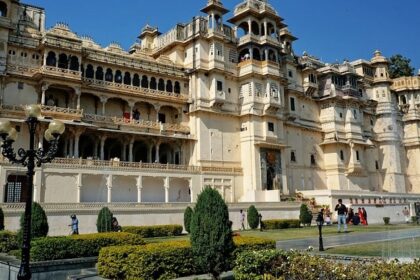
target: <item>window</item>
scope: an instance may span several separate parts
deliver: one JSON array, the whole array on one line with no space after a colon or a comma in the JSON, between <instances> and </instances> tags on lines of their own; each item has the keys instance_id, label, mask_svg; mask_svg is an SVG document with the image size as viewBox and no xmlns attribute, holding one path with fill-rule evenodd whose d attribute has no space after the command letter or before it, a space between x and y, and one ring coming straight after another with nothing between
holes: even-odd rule
<instances>
[{"instance_id":1,"label":"window","mask_svg":"<svg viewBox=\"0 0 420 280\"><path fill-rule=\"evenodd\" d=\"M295 111L295 98L291 97L290 98L290 107L291 111Z\"/></svg>"},{"instance_id":2,"label":"window","mask_svg":"<svg viewBox=\"0 0 420 280\"><path fill-rule=\"evenodd\" d=\"M90 64L89 63L86 69L86 73L85 71L86 78L91 79L93 79L94 75L94 70L92 65Z\"/></svg>"},{"instance_id":3,"label":"window","mask_svg":"<svg viewBox=\"0 0 420 280\"><path fill-rule=\"evenodd\" d=\"M223 82L221 81L217 81L217 91L223 91Z\"/></svg>"},{"instance_id":4,"label":"window","mask_svg":"<svg viewBox=\"0 0 420 280\"><path fill-rule=\"evenodd\" d=\"M313 73L310 73L309 75L309 79L310 83L316 83L317 82L316 77Z\"/></svg>"},{"instance_id":5,"label":"window","mask_svg":"<svg viewBox=\"0 0 420 280\"><path fill-rule=\"evenodd\" d=\"M344 154L343 150L340 150L340 158L343 162L344 160Z\"/></svg>"},{"instance_id":6,"label":"window","mask_svg":"<svg viewBox=\"0 0 420 280\"><path fill-rule=\"evenodd\" d=\"M339 114L340 118L343 118L343 114L340 112Z\"/></svg>"},{"instance_id":7,"label":"window","mask_svg":"<svg viewBox=\"0 0 420 280\"><path fill-rule=\"evenodd\" d=\"M119 70L116 71L114 82L115 81L117 83L122 83L122 72Z\"/></svg>"},{"instance_id":8,"label":"window","mask_svg":"<svg viewBox=\"0 0 420 280\"><path fill-rule=\"evenodd\" d=\"M310 164L313 165L311 166L316 165L315 155L313 154L311 154L310 157Z\"/></svg>"},{"instance_id":9,"label":"window","mask_svg":"<svg viewBox=\"0 0 420 280\"><path fill-rule=\"evenodd\" d=\"M106 71L105 76L105 81L112 82L113 80L113 74L111 69L109 67Z\"/></svg>"},{"instance_id":10,"label":"window","mask_svg":"<svg viewBox=\"0 0 420 280\"><path fill-rule=\"evenodd\" d=\"M164 91L165 89L165 83L163 79L159 79L158 84L158 90L160 91Z\"/></svg>"},{"instance_id":11,"label":"window","mask_svg":"<svg viewBox=\"0 0 420 280\"><path fill-rule=\"evenodd\" d=\"M355 110L353 110L353 115L354 119L357 119L357 111Z\"/></svg>"},{"instance_id":12,"label":"window","mask_svg":"<svg viewBox=\"0 0 420 280\"><path fill-rule=\"evenodd\" d=\"M296 162L296 157L295 152L293 149L291 152L291 162Z\"/></svg>"},{"instance_id":13,"label":"window","mask_svg":"<svg viewBox=\"0 0 420 280\"><path fill-rule=\"evenodd\" d=\"M268 122L268 131L273 132L274 132L274 123L270 122Z\"/></svg>"},{"instance_id":14,"label":"window","mask_svg":"<svg viewBox=\"0 0 420 280\"><path fill-rule=\"evenodd\" d=\"M356 160L359 161L360 161L360 158L359 151L356 151Z\"/></svg>"},{"instance_id":15,"label":"window","mask_svg":"<svg viewBox=\"0 0 420 280\"><path fill-rule=\"evenodd\" d=\"M161 113L159 113L158 116L158 121L162 123L165 123L166 122L166 118L165 114Z\"/></svg>"},{"instance_id":16,"label":"window","mask_svg":"<svg viewBox=\"0 0 420 280\"><path fill-rule=\"evenodd\" d=\"M376 171L377 170L379 170L379 163L376 159L375 164Z\"/></svg>"},{"instance_id":17,"label":"window","mask_svg":"<svg viewBox=\"0 0 420 280\"><path fill-rule=\"evenodd\" d=\"M0 2L0 16L2 17L6 17L7 15L7 4L3 2Z\"/></svg>"},{"instance_id":18,"label":"window","mask_svg":"<svg viewBox=\"0 0 420 280\"><path fill-rule=\"evenodd\" d=\"M291 78L293 78L293 71L292 70L288 70L288 76Z\"/></svg>"},{"instance_id":19,"label":"window","mask_svg":"<svg viewBox=\"0 0 420 280\"><path fill-rule=\"evenodd\" d=\"M20 90L24 89L24 83L22 82L18 82L18 89Z\"/></svg>"}]
</instances>

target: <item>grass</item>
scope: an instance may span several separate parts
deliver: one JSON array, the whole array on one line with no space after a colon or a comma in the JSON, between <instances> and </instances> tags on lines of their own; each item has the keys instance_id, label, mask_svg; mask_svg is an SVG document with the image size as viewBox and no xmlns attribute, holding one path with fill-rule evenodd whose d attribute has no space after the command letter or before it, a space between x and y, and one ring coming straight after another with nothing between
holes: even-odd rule
<instances>
[{"instance_id":1,"label":"grass","mask_svg":"<svg viewBox=\"0 0 420 280\"><path fill-rule=\"evenodd\" d=\"M398 257L403 257L420 258L420 238L411 238L409 239L397 240L371 243L357 244L349 246L341 246L327 249L325 253L332 254L339 254L355 256L366 256L389 257L393 258Z\"/></svg>"}]
</instances>

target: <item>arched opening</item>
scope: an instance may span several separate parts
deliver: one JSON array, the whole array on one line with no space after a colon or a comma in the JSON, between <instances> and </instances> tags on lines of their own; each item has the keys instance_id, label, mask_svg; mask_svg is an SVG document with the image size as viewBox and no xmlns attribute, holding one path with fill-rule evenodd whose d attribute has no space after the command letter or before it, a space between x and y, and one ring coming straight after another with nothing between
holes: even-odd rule
<instances>
[{"instance_id":1,"label":"arched opening","mask_svg":"<svg viewBox=\"0 0 420 280\"><path fill-rule=\"evenodd\" d=\"M251 27L251 31L253 35L257 35L258 36L260 35L259 24L257 22L253 21L252 20Z\"/></svg>"},{"instance_id":2,"label":"arched opening","mask_svg":"<svg viewBox=\"0 0 420 280\"><path fill-rule=\"evenodd\" d=\"M259 60L260 62L261 58L261 57L259 49L255 48L253 50L253 57L251 57L255 60Z\"/></svg>"},{"instance_id":3,"label":"arched opening","mask_svg":"<svg viewBox=\"0 0 420 280\"><path fill-rule=\"evenodd\" d=\"M170 182L169 197L169 202L190 202L191 200L190 195L191 193L189 187L189 181L185 179L177 178L172 178Z\"/></svg>"},{"instance_id":4,"label":"arched opening","mask_svg":"<svg viewBox=\"0 0 420 280\"><path fill-rule=\"evenodd\" d=\"M80 136L79 143L79 156L84 159L88 158L92 158L92 159L97 157L97 147L98 149L97 141L94 140L93 136L84 134Z\"/></svg>"},{"instance_id":5,"label":"arched opening","mask_svg":"<svg viewBox=\"0 0 420 280\"><path fill-rule=\"evenodd\" d=\"M176 80L174 87L174 93L179 94L180 94L180 83L177 81Z\"/></svg>"},{"instance_id":6,"label":"arched opening","mask_svg":"<svg viewBox=\"0 0 420 280\"><path fill-rule=\"evenodd\" d=\"M88 93L83 92L83 93L80 98L81 108L83 108L83 112L86 114L93 114L97 115L98 113L98 109L100 105L100 101L99 97L96 96Z\"/></svg>"},{"instance_id":7,"label":"arched opening","mask_svg":"<svg viewBox=\"0 0 420 280\"><path fill-rule=\"evenodd\" d=\"M145 74L144 76L143 74L141 82L141 87L144 88L148 88L149 86L148 78Z\"/></svg>"},{"instance_id":8,"label":"arched opening","mask_svg":"<svg viewBox=\"0 0 420 280\"><path fill-rule=\"evenodd\" d=\"M159 111L159 121L163 123L177 123L178 119L178 111L176 108L169 106L162 106Z\"/></svg>"},{"instance_id":9,"label":"arched opening","mask_svg":"<svg viewBox=\"0 0 420 280\"><path fill-rule=\"evenodd\" d=\"M119 70L117 70L115 74L115 83L117 83L121 84L122 82L122 72Z\"/></svg>"},{"instance_id":10,"label":"arched opening","mask_svg":"<svg viewBox=\"0 0 420 280\"><path fill-rule=\"evenodd\" d=\"M93 79L94 75L94 70L92 65L90 64L89 64L86 69L85 73L85 77L91 79Z\"/></svg>"},{"instance_id":11,"label":"arched opening","mask_svg":"<svg viewBox=\"0 0 420 280\"><path fill-rule=\"evenodd\" d=\"M108 68L106 71L105 76L105 81L112 82L113 80L113 74L112 69Z\"/></svg>"},{"instance_id":12,"label":"arched opening","mask_svg":"<svg viewBox=\"0 0 420 280\"><path fill-rule=\"evenodd\" d=\"M173 150L171 146L169 144L165 143L160 145L159 154L159 162L162 164L171 164L172 162L172 156Z\"/></svg>"},{"instance_id":13,"label":"arched opening","mask_svg":"<svg viewBox=\"0 0 420 280\"><path fill-rule=\"evenodd\" d=\"M240 38L248 34L249 32L249 26L247 22L243 22L238 26L237 33L237 37Z\"/></svg>"},{"instance_id":14,"label":"arched opening","mask_svg":"<svg viewBox=\"0 0 420 280\"><path fill-rule=\"evenodd\" d=\"M403 105L407 104L407 101L405 95L401 95L401 102Z\"/></svg>"},{"instance_id":15,"label":"arched opening","mask_svg":"<svg viewBox=\"0 0 420 280\"><path fill-rule=\"evenodd\" d=\"M68 69L68 58L66 54L63 53L59 55L58 66L60 68L64 69Z\"/></svg>"},{"instance_id":16,"label":"arched opening","mask_svg":"<svg viewBox=\"0 0 420 280\"><path fill-rule=\"evenodd\" d=\"M165 192L163 184L164 183L162 178L147 177L143 177L143 188L141 194L141 201L147 203L155 202L156 203L164 203L165 201Z\"/></svg>"},{"instance_id":17,"label":"arched opening","mask_svg":"<svg viewBox=\"0 0 420 280\"><path fill-rule=\"evenodd\" d=\"M166 91L168 92L172 92L173 90L172 81L170 80L168 80L166 86Z\"/></svg>"},{"instance_id":18,"label":"arched opening","mask_svg":"<svg viewBox=\"0 0 420 280\"><path fill-rule=\"evenodd\" d=\"M46 90L45 95L45 105L53 107L55 107L53 106L67 108L70 106L70 102L71 98L69 91L71 89L66 89L59 87L52 86Z\"/></svg>"},{"instance_id":19,"label":"arched opening","mask_svg":"<svg viewBox=\"0 0 420 280\"><path fill-rule=\"evenodd\" d=\"M131 85L131 74L129 72L125 72L124 77L124 84L127 85Z\"/></svg>"},{"instance_id":20,"label":"arched opening","mask_svg":"<svg viewBox=\"0 0 420 280\"><path fill-rule=\"evenodd\" d=\"M268 60L275 62L277 62L277 58L275 53L274 50L270 49L268 52Z\"/></svg>"},{"instance_id":21,"label":"arched opening","mask_svg":"<svg viewBox=\"0 0 420 280\"><path fill-rule=\"evenodd\" d=\"M140 86L140 79L138 74L134 74L133 79L133 86L138 87Z\"/></svg>"},{"instance_id":22,"label":"arched opening","mask_svg":"<svg viewBox=\"0 0 420 280\"><path fill-rule=\"evenodd\" d=\"M116 158L121 159L123 155L122 156L122 151L123 151L121 142L117 140L112 138L108 138L105 142L105 146L106 148L104 156L104 160L110 160Z\"/></svg>"},{"instance_id":23,"label":"arched opening","mask_svg":"<svg viewBox=\"0 0 420 280\"><path fill-rule=\"evenodd\" d=\"M222 19L220 15L215 15L215 18L214 16L216 26L215 27L216 29L221 30L223 25Z\"/></svg>"},{"instance_id":24,"label":"arched opening","mask_svg":"<svg viewBox=\"0 0 420 280\"><path fill-rule=\"evenodd\" d=\"M79 60L77 56L71 56L70 61L70 70L75 71L79 71Z\"/></svg>"},{"instance_id":25,"label":"arched opening","mask_svg":"<svg viewBox=\"0 0 420 280\"><path fill-rule=\"evenodd\" d=\"M276 37L276 31L274 26L270 21L267 25L267 35L274 38Z\"/></svg>"},{"instance_id":26,"label":"arched opening","mask_svg":"<svg viewBox=\"0 0 420 280\"><path fill-rule=\"evenodd\" d=\"M250 54L249 49L246 49L242 50L239 54L239 59L241 62L247 60L251 59L250 58Z\"/></svg>"},{"instance_id":27,"label":"arched opening","mask_svg":"<svg viewBox=\"0 0 420 280\"><path fill-rule=\"evenodd\" d=\"M150 89L156 90L157 88L156 78L154 77L152 77L150 83Z\"/></svg>"},{"instance_id":28,"label":"arched opening","mask_svg":"<svg viewBox=\"0 0 420 280\"><path fill-rule=\"evenodd\" d=\"M149 162L148 157L148 146L145 142L141 141L136 141L133 146L133 158L134 162L142 162L146 163Z\"/></svg>"},{"instance_id":29,"label":"arched opening","mask_svg":"<svg viewBox=\"0 0 420 280\"><path fill-rule=\"evenodd\" d=\"M7 17L7 4L4 2L0 2L0 16L3 17Z\"/></svg>"},{"instance_id":30,"label":"arched opening","mask_svg":"<svg viewBox=\"0 0 420 280\"><path fill-rule=\"evenodd\" d=\"M122 99L118 98L111 98L107 100L105 107L105 115L115 117L113 116L122 117L129 117L130 116L129 109L128 112L126 110L130 108L128 107L127 102Z\"/></svg>"},{"instance_id":31,"label":"arched opening","mask_svg":"<svg viewBox=\"0 0 420 280\"><path fill-rule=\"evenodd\" d=\"M163 79L159 79L158 88L159 91L164 91L165 89L165 83Z\"/></svg>"},{"instance_id":32,"label":"arched opening","mask_svg":"<svg viewBox=\"0 0 420 280\"><path fill-rule=\"evenodd\" d=\"M95 79L98 80L102 80L104 79L104 75L103 68L99 66L99 68L98 66L95 74Z\"/></svg>"},{"instance_id":33,"label":"arched opening","mask_svg":"<svg viewBox=\"0 0 420 280\"><path fill-rule=\"evenodd\" d=\"M47 56L46 63L47 66L52 66L56 67L57 60L56 59L56 54L54 52L50 51Z\"/></svg>"},{"instance_id":34,"label":"arched opening","mask_svg":"<svg viewBox=\"0 0 420 280\"><path fill-rule=\"evenodd\" d=\"M136 104L135 108L139 111L140 117L140 119L150 121L157 115L157 113L153 105L149 103L145 102L140 102Z\"/></svg>"}]
</instances>

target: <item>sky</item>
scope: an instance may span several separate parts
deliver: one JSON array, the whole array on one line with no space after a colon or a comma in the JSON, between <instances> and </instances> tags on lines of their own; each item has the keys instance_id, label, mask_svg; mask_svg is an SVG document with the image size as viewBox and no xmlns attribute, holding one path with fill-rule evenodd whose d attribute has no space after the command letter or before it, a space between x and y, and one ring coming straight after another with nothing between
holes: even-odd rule
<instances>
[{"instance_id":1,"label":"sky","mask_svg":"<svg viewBox=\"0 0 420 280\"><path fill-rule=\"evenodd\" d=\"M412 66L416 68L416 75L420 65L420 0L323 0L319 1L309 0L268 0L277 11L294 35L300 39L294 43L294 50L296 54L300 55L305 51L329 63L340 62L344 60L369 59L373 56L373 52L378 48L387 57L397 54L401 54L411 59ZM80 35L89 35L98 43L104 47L113 42L118 42L126 50L136 41L142 27L147 24L158 27L160 32L166 32L177 23L190 22L193 16L200 15L200 9L204 7L208 0L157 0L151 1L139 0L24 0L21 2L45 8L46 14L46 27L50 29L56 22L64 22L70 25L71 30ZM241 0L222 0L225 7L232 11ZM225 16L224 21L231 17L230 13Z\"/></svg>"}]
</instances>

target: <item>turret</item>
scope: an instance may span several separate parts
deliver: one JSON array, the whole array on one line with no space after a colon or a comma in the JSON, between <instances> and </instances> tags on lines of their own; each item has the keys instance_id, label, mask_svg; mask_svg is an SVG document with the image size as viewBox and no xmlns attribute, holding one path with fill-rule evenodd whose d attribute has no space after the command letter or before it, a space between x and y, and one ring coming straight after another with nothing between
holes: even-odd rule
<instances>
[{"instance_id":1,"label":"turret","mask_svg":"<svg viewBox=\"0 0 420 280\"><path fill-rule=\"evenodd\" d=\"M161 34L156 27L153 27L147 24L142 30L141 33L138 38L141 40L141 48L145 50L154 48L154 40Z\"/></svg>"},{"instance_id":2,"label":"turret","mask_svg":"<svg viewBox=\"0 0 420 280\"><path fill-rule=\"evenodd\" d=\"M229 12L223 5L220 0L208 0L207 6L202 9L201 12L206 13L208 16L208 28L216 30L223 31L223 15L224 15Z\"/></svg>"}]
</instances>

